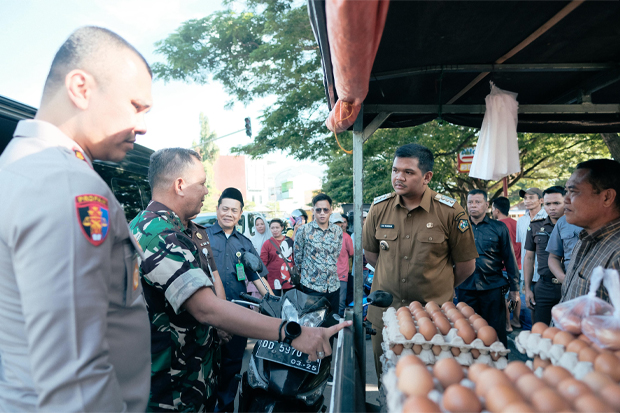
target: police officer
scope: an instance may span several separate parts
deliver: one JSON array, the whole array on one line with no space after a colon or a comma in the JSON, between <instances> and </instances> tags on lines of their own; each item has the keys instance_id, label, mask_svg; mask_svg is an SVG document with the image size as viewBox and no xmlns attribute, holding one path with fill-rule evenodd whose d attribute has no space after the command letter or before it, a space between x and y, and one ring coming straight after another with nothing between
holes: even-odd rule
<instances>
[{"instance_id":1,"label":"police officer","mask_svg":"<svg viewBox=\"0 0 620 413\"><path fill-rule=\"evenodd\" d=\"M564 214L564 203L563 199L565 191L562 187L554 186L543 191L543 205L548 215L546 218L532 220L528 228L525 243L526 256L524 262L524 272L526 305L533 311L532 322L543 322L550 325L551 319L551 310L553 306L560 302L561 296L562 281L556 278L550 269L548 263L549 252L546 251L550 236L557 222ZM534 267L534 256L538 263L538 270L540 277L532 290L532 282Z\"/></svg>"},{"instance_id":2,"label":"police officer","mask_svg":"<svg viewBox=\"0 0 620 413\"><path fill-rule=\"evenodd\" d=\"M454 289L475 271L475 260L478 256L469 220L463 209L455 200L431 190L428 185L433 175L433 156L430 150L418 144L408 144L397 149L394 157L391 179L395 192L375 198L363 230L363 243L367 261L376 268L372 289L389 291L394 297L392 306L396 308L407 305L415 300L425 303L432 300L440 304L453 299ZM375 307L369 307L368 317L377 333L372 339L377 375L380 376L381 368L380 361L383 323L382 318L383 310Z\"/></svg>"},{"instance_id":3,"label":"police officer","mask_svg":"<svg viewBox=\"0 0 620 413\"><path fill-rule=\"evenodd\" d=\"M227 188L222 193L218 201L217 212L217 222L207 230L211 245L224 287L227 300L239 299L241 293L247 292L245 282L246 278L253 282L261 294L273 293L266 280L262 283L259 277L265 277L268 273L265 267L260 275L242 266L240 257L246 251L260 257L249 239L237 231L235 227L242 215L244 203L242 193L237 188ZM239 336L233 336L231 340L222 347L222 359L220 381L218 389L218 399L216 411L233 411L238 384L236 376L241 371L243 356L247 343L247 338Z\"/></svg>"},{"instance_id":4,"label":"police officer","mask_svg":"<svg viewBox=\"0 0 620 413\"><path fill-rule=\"evenodd\" d=\"M150 378L149 325L137 269L138 247L129 231L123 210L110 189L92 167L93 159L120 162L132 147L137 135L146 133L144 115L151 105L151 71L143 57L123 39L114 33L100 27L83 27L71 34L55 56L45 86L40 107L34 120L21 121L0 160L0 186L2 190L0 237L0 282L2 286L0 320L0 411L144 411L147 405Z\"/></svg>"}]
</instances>

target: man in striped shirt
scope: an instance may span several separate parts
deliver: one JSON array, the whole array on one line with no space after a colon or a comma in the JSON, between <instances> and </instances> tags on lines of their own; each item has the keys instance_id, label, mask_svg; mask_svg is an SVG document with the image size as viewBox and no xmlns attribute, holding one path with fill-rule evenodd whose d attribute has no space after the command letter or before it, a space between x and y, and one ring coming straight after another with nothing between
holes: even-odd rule
<instances>
[{"instance_id":1,"label":"man in striped shirt","mask_svg":"<svg viewBox=\"0 0 620 413\"><path fill-rule=\"evenodd\" d=\"M579 240L575 246L572 257L562 289L562 303L588 293L592 270L598 266L620 270L620 163L609 159L594 159L579 164L566 185L567 192L564 200L566 219L568 223L584 228L579 235ZM609 295L602 285L597 294L601 298L609 302Z\"/></svg>"}]
</instances>

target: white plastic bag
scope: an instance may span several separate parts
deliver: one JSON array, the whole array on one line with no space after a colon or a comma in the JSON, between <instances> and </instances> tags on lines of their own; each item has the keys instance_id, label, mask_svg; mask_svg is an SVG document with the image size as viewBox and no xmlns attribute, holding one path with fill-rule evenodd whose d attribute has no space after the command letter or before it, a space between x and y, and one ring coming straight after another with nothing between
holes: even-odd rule
<instances>
[{"instance_id":1,"label":"white plastic bag","mask_svg":"<svg viewBox=\"0 0 620 413\"><path fill-rule=\"evenodd\" d=\"M552 308L552 316L554 325L562 330L578 335L582 333L581 326L582 320L587 317L593 315L600 315L611 314L614 310L613 306L596 296L596 294L605 275L605 270L599 266L594 269L590 278L590 289L587 295L584 295L557 305Z\"/></svg>"},{"instance_id":2,"label":"white plastic bag","mask_svg":"<svg viewBox=\"0 0 620 413\"><path fill-rule=\"evenodd\" d=\"M602 348L615 351L620 349L620 277L617 271L612 269L606 269L603 282L608 292L611 301L614 307L614 313L607 315L596 315L587 317L582 320L582 332L593 342Z\"/></svg>"},{"instance_id":3,"label":"white plastic bag","mask_svg":"<svg viewBox=\"0 0 620 413\"><path fill-rule=\"evenodd\" d=\"M517 118L518 110L517 93L502 90L491 83L491 93L485 97L486 109L469 175L472 177L487 180L499 180L510 174L520 172L519 152L517 134Z\"/></svg>"}]
</instances>

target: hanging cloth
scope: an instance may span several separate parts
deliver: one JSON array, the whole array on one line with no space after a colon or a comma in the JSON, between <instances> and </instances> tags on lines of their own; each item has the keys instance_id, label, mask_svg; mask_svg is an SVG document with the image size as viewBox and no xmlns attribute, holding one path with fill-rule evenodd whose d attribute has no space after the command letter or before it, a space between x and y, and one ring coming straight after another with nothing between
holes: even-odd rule
<instances>
[{"instance_id":1,"label":"hanging cloth","mask_svg":"<svg viewBox=\"0 0 620 413\"><path fill-rule=\"evenodd\" d=\"M328 117L326 125L332 132L339 133L348 129L355 121L368 92L370 75L382 35L389 5L389 0L369 0L361 1L339 0L326 0L326 15L327 29L336 91L339 98Z\"/></svg>"},{"instance_id":2,"label":"hanging cloth","mask_svg":"<svg viewBox=\"0 0 620 413\"><path fill-rule=\"evenodd\" d=\"M502 90L491 83L491 93L485 97L486 109L469 176L480 179L497 181L508 175L520 172L519 151L517 133L517 120L518 110L517 93Z\"/></svg>"}]
</instances>

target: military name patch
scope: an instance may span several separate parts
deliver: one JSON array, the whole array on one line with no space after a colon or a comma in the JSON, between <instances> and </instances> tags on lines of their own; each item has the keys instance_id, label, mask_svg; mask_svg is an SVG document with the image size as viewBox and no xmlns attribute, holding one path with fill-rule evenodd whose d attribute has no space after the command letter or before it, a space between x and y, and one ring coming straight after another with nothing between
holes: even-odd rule
<instances>
[{"instance_id":1,"label":"military name patch","mask_svg":"<svg viewBox=\"0 0 620 413\"><path fill-rule=\"evenodd\" d=\"M469 223L467 219L462 219L461 221L460 219L458 226L459 230L463 233L468 229L469 229Z\"/></svg>"},{"instance_id":2,"label":"military name patch","mask_svg":"<svg viewBox=\"0 0 620 413\"><path fill-rule=\"evenodd\" d=\"M95 246L101 245L107 236L109 228L109 218L108 199L102 196L93 194L83 194L75 197L75 202L78 222L83 233L89 242Z\"/></svg>"},{"instance_id":3,"label":"military name patch","mask_svg":"<svg viewBox=\"0 0 620 413\"><path fill-rule=\"evenodd\" d=\"M380 224L380 228L388 228L393 229L394 227L394 225L392 224Z\"/></svg>"}]
</instances>

